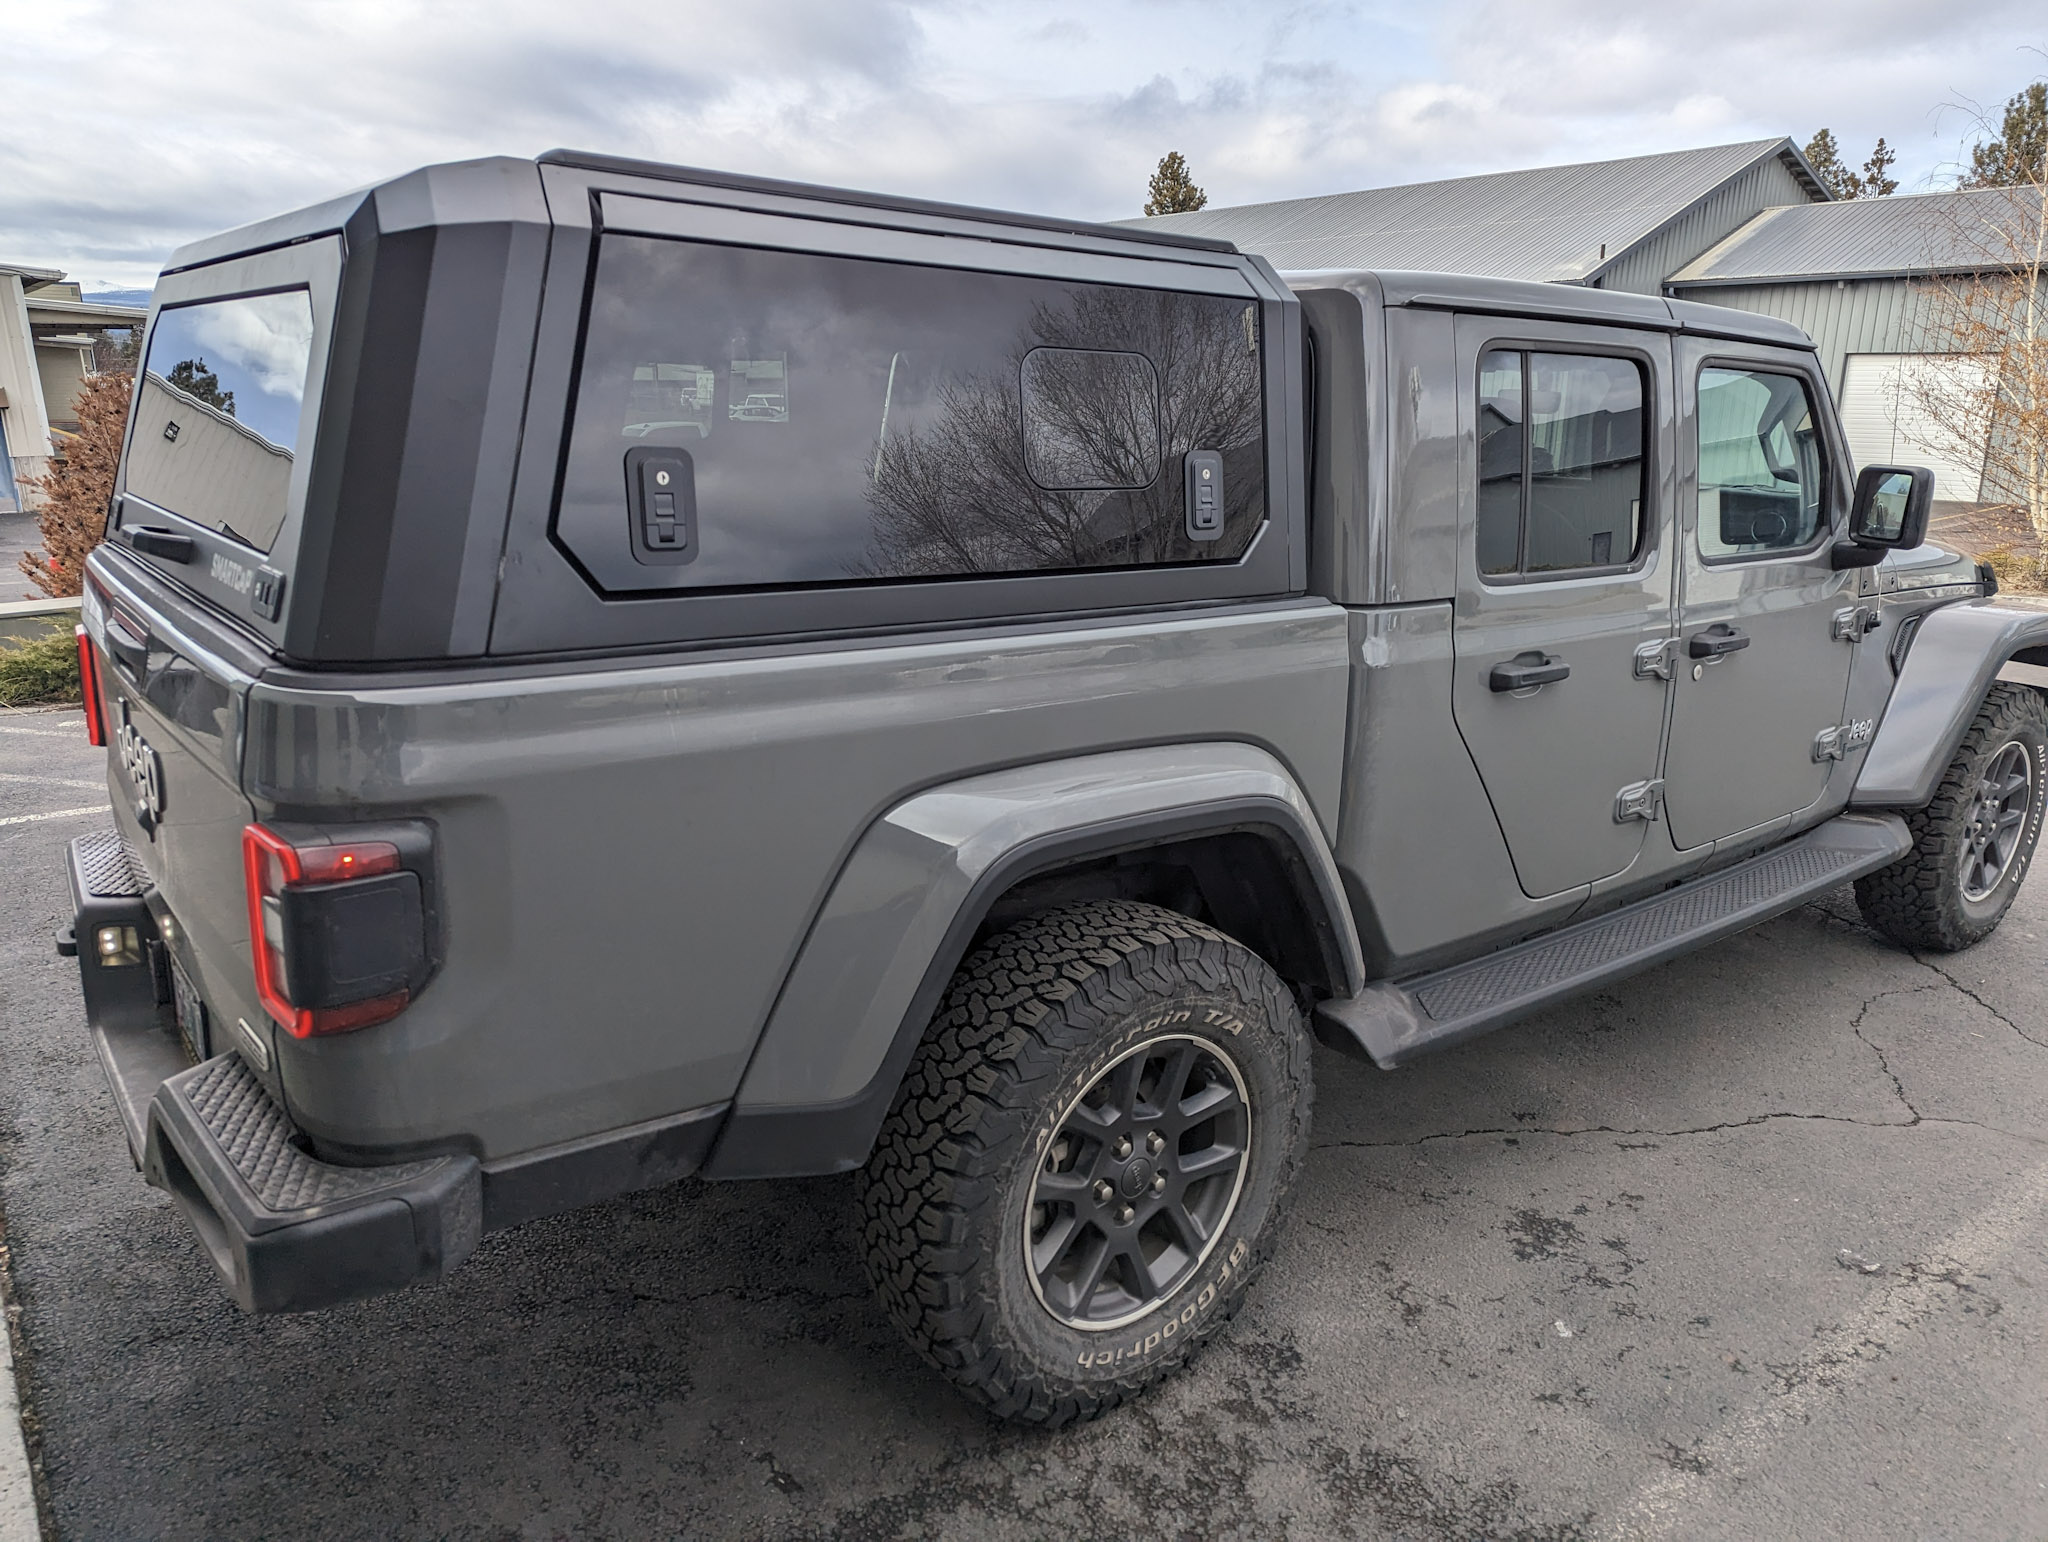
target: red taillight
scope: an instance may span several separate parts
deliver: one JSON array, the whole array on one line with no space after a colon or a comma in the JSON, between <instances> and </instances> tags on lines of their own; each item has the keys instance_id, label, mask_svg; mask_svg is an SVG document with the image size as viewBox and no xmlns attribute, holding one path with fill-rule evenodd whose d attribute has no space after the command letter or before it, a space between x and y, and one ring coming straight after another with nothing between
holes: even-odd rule
<instances>
[{"instance_id":1,"label":"red taillight","mask_svg":"<svg viewBox=\"0 0 2048 1542\"><path fill-rule=\"evenodd\" d=\"M395 1017L410 1001L410 991L404 988L361 1000L308 1007L294 1003L285 958L283 903L287 891L316 889L398 872L402 866L397 845L384 841L309 844L298 848L261 824L249 824L243 832L243 853L250 934L257 992L264 1010L296 1037L309 1037L361 1028Z\"/></svg>"},{"instance_id":2,"label":"red taillight","mask_svg":"<svg viewBox=\"0 0 2048 1542\"><path fill-rule=\"evenodd\" d=\"M88 741L92 746L104 746L106 741L99 676L93 642L83 623L76 625L75 632Z\"/></svg>"}]
</instances>

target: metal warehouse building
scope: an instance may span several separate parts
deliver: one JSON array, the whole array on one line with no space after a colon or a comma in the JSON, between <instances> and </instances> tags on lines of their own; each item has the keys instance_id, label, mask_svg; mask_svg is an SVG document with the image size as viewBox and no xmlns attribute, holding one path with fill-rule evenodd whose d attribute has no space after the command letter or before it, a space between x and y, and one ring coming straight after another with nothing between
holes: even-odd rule
<instances>
[{"instance_id":1,"label":"metal warehouse building","mask_svg":"<svg viewBox=\"0 0 2048 1542\"><path fill-rule=\"evenodd\" d=\"M1460 272L1677 296L1780 316L1804 328L1817 343L1858 462L1903 461L1934 466L1940 498L1967 503L1980 498L1983 467L1933 445L1901 383L1930 342L1922 286L1929 275L1981 268L1963 234L1981 222L1970 200L2004 200L1999 190L1835 202L1792 139L1778 139L1180 214L1127 222L1231 240L1288 271L1369 267Z\"/></svg>"}]
</instances>

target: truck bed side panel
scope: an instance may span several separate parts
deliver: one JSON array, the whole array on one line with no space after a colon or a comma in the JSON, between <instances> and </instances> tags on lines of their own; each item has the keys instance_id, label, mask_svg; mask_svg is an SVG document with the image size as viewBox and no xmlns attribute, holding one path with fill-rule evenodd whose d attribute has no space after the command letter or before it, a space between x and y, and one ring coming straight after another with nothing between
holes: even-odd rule
<instances>
[{"instance_id":1,"label":"truck bed side panel","mask_svg":"<svg viewBox=\"0 0 2048 1542\"><path fill-rule=\"evenodd\" d=\"M263 681L251 692L247 784L261 816L321 820L423 815L438 825L447 922L447 966L398 1021L364 1032L308 1041L276 1038L292 1114L325 1146L373 1153L459 1136L486 1158L657 1117L730 1097L801 940L844 857L870 821L921 786L1079 752L1198 740L1237 740L1269 750L1291 771L1334 837L1348 702L1344 612L1312 601L1171 619L953 637L772 656L755 651L628 669L341 691Z\"/></svg>"}]
</instances>

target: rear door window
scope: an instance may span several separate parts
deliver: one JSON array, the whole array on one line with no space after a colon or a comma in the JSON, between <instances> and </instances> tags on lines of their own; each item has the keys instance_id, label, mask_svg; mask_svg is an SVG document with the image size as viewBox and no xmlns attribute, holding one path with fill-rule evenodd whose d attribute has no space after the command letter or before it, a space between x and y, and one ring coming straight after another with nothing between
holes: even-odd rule
<instances>
[{"instance_id":1,"label":"rear door window","mask_svg":"<svg viewBox=\"0 0 2048 1542\"><path fill-rule=\"evenodd\" d=\"M314 323L310 291L296 288L167 308L160 313L150 333L126 459L126 492L267 554L286 516L312 348Z\"/></svg>"},{"instance_id":2,"label":"rear door window","mask_svg":"<svg viewBox=\"0 0 2048 1542\"><path fill-rule=\"evenodd\" d=\"M1550 577L1575 571L1632 565L1642 549L1645 470L1643 403L1646 383L1640 363L1616 357L1494 350L1479 361L1479 478L1476 530L1478 569L1490 577Z\"/></svg>"},{"instance_id":3,"label":"rear door window","mask_svg":"<svg viewBox=\"0 0 2048 1542\"><path fill-rule=\"evenodd\" d=\"M653 570L662 588L741 589L1206 563L1242 557L1266 517L1263 393L1256 308L1246 300L612 233L603 238L590 305L561 497L563 524L610 526L627 542L632 468L658 451L663 474L687 478L695 526L687 558ZM1193 450L1222 456L1221 534L1193 538L1186 511L1183 464Z\"/></svg>"}]
</instances>

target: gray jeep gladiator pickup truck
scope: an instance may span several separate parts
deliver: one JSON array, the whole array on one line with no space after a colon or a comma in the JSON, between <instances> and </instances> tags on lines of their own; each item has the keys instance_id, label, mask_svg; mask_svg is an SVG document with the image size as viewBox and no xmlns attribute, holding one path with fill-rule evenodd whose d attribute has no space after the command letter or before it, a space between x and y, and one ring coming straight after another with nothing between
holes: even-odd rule
<instances>
[{"instance_id":1,"label":"gray jeep gladiator pickup truck","mask_svg":"<svg viewBox=\"0 0 2048 1542\"><path fill-rule=\"evenodd\" d=\"M1174 1370L1233 1314L1274 1242L1310 1130L1313 1038L1392 1068L1851 883L1871 925L1910 948L1962 948L1998 924L2035 850L2048 778L2048 611L1994 602L1989 571L1926 544L1927 472L1851 466L1816 355L1794 327L1727 309L1567 287L1386 271L1282 276L1224 244L561 153L439 166L182 249L157 285L106 542L91 560L80 635L91 734L108 748L113 827L71 843L72 932L91 1029L138 1164L181 1208L229 1291L249 1311L304 1310L446 1277L486 1232L658 1183L853 1172L873 1287L926 1359L1001 1415L1051 1423L1096 1414Z\"/></svg>"}]
</instances>

